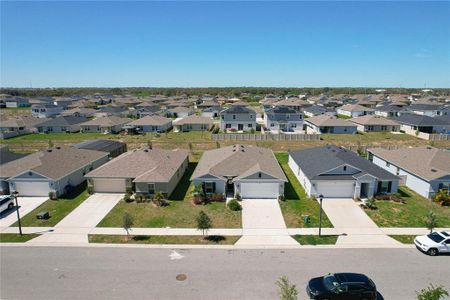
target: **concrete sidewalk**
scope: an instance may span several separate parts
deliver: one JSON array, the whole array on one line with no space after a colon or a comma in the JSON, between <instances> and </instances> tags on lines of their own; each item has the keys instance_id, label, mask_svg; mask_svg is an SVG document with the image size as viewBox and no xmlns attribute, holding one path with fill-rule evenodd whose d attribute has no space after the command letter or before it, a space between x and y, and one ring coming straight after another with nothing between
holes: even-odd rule
<instances>
[{"instance_id":1,"label":"concrete sidewalk","mask_svg":"<svg viewBox=\"0 0 450 300\"><path fill-rule=\"evenodd\" d=\"M21 218L23 217L39 206L46 201L49 197L18 197L19 211ZM0 216L0 231L12 225L17 221L17 216L16 209L15 207L8 211L3 212Z\"/></svg>"}]
</instances>

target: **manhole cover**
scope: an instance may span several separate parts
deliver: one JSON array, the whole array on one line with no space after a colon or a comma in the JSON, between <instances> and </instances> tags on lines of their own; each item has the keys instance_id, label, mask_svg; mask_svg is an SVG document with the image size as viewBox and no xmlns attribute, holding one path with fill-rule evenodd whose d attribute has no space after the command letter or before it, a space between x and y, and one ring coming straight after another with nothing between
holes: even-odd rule
<instances>
[{"instance_id":1,"label":"manhole cover","mask_svg":"<svg viewBox=\"0 0 450 300\"><path fill-rule=\"evenodd\" d=\"M179 274L176 276L176 280L181 281L183 281L187 279L187 276L184 274Z\"/></svg>"}]
</instances>

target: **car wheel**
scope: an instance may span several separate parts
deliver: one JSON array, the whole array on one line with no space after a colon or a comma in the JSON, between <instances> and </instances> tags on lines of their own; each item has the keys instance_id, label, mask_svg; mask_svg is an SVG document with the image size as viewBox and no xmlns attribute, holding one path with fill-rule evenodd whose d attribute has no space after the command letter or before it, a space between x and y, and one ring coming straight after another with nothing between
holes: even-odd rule
<instances>
[{"instance_id":1,"label":"car wheel","mask_svg":"<svg viewBox=\"0 0 450 300\"><path fill-rule=\"evenodd\" d=\"M8 205L8 209L11 210L13 207L14 206L13 203L11 203Z\"/></svg>"},{"instance_id":2,"label":"car wheel","mask_svg":"<svg viewBox=\"0 0 450 300\"><path fill-rule=\"evenodd\" d=\"M438 254L438 253L437 249L433 248L429 249L427 252L430 256L434 256Z\"/></svg>"}]
</instances>

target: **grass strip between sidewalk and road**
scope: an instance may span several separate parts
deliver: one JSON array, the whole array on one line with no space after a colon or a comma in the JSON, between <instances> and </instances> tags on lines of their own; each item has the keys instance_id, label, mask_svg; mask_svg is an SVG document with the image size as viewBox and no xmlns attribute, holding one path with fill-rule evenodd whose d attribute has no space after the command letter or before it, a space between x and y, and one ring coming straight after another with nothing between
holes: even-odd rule
<instances>
[{"instance_id":1,"label":"grass strip between sidewalk and road","mask_svg":"<svg viewBox=\"0 0 450 300\"><path fill-rule=\"evenodd\" d=\"M0 243L19 243L26 242L40 235L36 234L23 234L23 235L12 233L1 233L0 236Z\"/></svg>"},{"instance_id":2,"label":"grass strip between sidewalk and road","mask_svg":"<svg viewBox=\"0 0 450 300\"><path fill-rule=\"evenodd\" d=\"M164 236L152 235L131 235L127 237L126 235L94 235L92 233L89 237L89 243L108 243L131 244L178 244L213 245L231 245L235 243L241 236L172 236L168 235Z\"/></svg>"},{"instance_id":3,"label":"grass strip between sidewalk and road","mask_svg":"<svg viewBox=\"0 0 450 300\"><path fill-rule=\"evenodd\" d=\"M293 238L302 245L332 245L336 244L338 237L338 235L328 235L324 236L312 235L294 235Z\"/></svg>"},{"instance_id":4,"label":"grass strip between sidewalk and road","mask_svg":"<svg viewBox=\"0 0 450 300\"><path fill-rule=\"evenodd\" d=\"M417 235L390 235L388 236L404 244L414 244L414 240Z\"/></svg>"}]
</instances>

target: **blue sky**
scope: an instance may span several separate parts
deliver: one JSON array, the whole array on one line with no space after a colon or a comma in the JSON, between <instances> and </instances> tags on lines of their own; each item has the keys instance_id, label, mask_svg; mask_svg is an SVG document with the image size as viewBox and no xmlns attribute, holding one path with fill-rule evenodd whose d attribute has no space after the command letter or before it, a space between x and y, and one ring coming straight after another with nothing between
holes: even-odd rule
<instances>
[{"instance_id":1,"label":"blue sky","mask_svg":"<svg viewBox=\"0 0 450 300\"><path fill-rule=\"evenodd\" d=\"M132 86L181 86L274 86L289 87L354 86L383 87L450 87L450 2L221 2L1 2L1 87L64 87L93 86L115 87Z\"/></svg>"}]
</instances>

